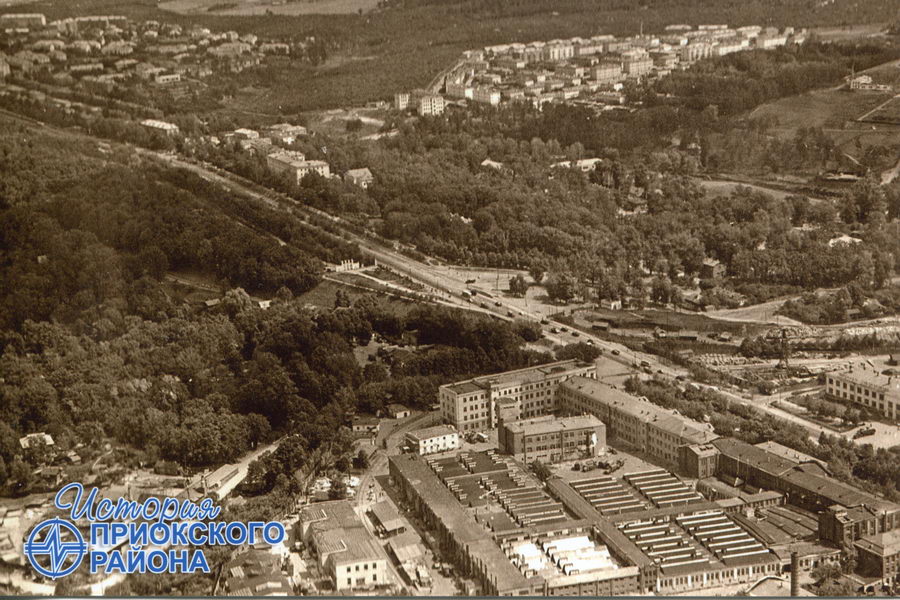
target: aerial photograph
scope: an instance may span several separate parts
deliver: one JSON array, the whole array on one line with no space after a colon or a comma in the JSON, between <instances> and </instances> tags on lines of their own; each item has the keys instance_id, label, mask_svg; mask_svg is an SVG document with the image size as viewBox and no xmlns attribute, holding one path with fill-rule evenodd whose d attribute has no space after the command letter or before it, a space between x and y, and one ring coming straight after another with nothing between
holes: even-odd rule
<instances>
[{"instance_id":1,"label":"aerial photograph","mask_svg":"<svg viewBox=\"0 0 900 600\"><path fill-rule=\"evenodd\" d=\"M900 0L0 0L0 597L545 597L900 597Z\"/></svg>"}]
</instances>

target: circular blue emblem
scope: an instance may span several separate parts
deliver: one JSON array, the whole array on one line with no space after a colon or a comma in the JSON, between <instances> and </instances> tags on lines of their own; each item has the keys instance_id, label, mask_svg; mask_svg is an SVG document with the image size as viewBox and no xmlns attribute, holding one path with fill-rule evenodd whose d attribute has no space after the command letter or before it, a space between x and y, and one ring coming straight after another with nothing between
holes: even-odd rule
<instances>
[{"instance_id":1,"label":"circular blue emblem","mask_svg":"<svg viewBox=\"0 0 900 600\"><path fill-rule=\"evenodd\" d=\"M45 576L54 579L65 576L73 572L81 563L87 551L87 546L81 533L71 522L58 518L45 520L33 529L24 546L24 552L34 569ZM43 557L49 557L42 560L38 559Z\"/></svg>"}]
</instances>

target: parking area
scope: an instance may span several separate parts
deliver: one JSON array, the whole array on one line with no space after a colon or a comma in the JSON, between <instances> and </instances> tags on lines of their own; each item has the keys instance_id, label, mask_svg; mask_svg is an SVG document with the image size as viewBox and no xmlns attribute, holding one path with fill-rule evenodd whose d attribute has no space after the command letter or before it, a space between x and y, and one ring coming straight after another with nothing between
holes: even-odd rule
<instances>
[{"instance_id":1,"label":"parking area","mask_svg":"<svg viewBox=\"0 0 900 600\"><path fill-rule=\"evenodd\" d=\"M619 460L623 461L622 466L612 471L598 467L588 471L583 470L585 460L570 460L550 465L552 473L567 481L579 480L591 476L610 475L614 477L622 477L624 474L658 469L658 466L633 454L625 448L617 445L614 449L611 445L597 457L602 462L618 463ZM574 470L577 462L583 469Z\"/></svg>"}]
</instances>

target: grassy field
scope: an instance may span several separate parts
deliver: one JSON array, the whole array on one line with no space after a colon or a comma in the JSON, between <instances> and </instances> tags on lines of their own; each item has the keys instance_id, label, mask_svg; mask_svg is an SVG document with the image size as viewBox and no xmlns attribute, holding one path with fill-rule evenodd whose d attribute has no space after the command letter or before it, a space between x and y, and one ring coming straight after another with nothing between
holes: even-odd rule
<instances>
[{"instance_id":1,"label":"grassy field","mask_svg":"<svg viewBox=\"0 0 900 600\"><path fill-rule=\"evenodd\" d=\"M826 89L784 98L761 105L750 114L755 118L770 116L777 120L776 132L791 138L796 129L803 127L820 127L826 129L844 129L846 125L890 98L891 94L874 92L852 92L841 89Z\"/></svg>"},{"instance_id":2,"label":"grassy field","mask_svg":"<svg viewBox=\"0 0 900 600\"><path fill-rule=\"evenodd\" d=\"M895 97L886 104L871 114L866 117L865 122L900 125L900 97Z\"/></svg>"}]
</instances>

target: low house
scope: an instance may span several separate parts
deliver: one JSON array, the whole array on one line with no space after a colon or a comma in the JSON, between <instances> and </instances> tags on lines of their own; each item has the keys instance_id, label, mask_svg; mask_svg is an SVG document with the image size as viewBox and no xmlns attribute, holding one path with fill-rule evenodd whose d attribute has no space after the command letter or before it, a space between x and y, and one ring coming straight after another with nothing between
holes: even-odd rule
<instances>
[{"instance_id":1,"label":"low house","mask_svg":"<svg viewBox=\"0 0 900 600\"><path fill-rule=\"evenodd\" d=\"M715 259L707 258L702 263L700 271L700 277L704 279L708 279L724 277L726 272L725 266Z\"/></svg>"},{"instance_id":2,"label":"low house","mask_svg":"<svg viewBox=\"0 0 900 600\"><path fill-rule=\"evenodd\" d=\"M19 440L20 447L25 450L26 450L38 445L49 446L53 446L55 442L49 434L42 432L38 433L32 433L22 437Z\"/></svg>"},{"instance_id":3,"label":"low house","mask_svg":"<svg viewBox=\"0 0 900 600\"><path fill-rule=\"evenodd\" d=\"M370 517L379 534L388 536L406 531L406 524L392 504L386 500L374 504L369 511Z\"/></svg>"},{"instance_id":4,"label":"low house","mask_svg":"<svg viewBox=\"0 0 900 600\"><path fill-rule=\"evenodd\" d=\"M363 168L359 169L352 169L347 171L345 175L345 180L364 189L368 188L374 180L374 177L368 168Z\"/></svg>"},{"instance_id":5,"label":"low house","mask_svg":"<svg viewBox=\"0 0 900 600\"><path fill-rule=\"evenodd\" d=\"M239 553L226 563L222 571L225 592L231 596L295 596L290 580L281 571L281 560L272 553L254 549L250 549Z\"/></svg>"},{"instance_id":6,"label":"low house","mask_svg":"<svg viewBox=\"0 0 900 600\"><path fill-rule=\"evenodd\" d=\"M394 404L389 404L386 408L389 416L394 419L400 419L405 418L410 416L411 412L406 406L401 404L393 403Z\"/></svg>"},{"instance_id":7,"label":"low house","mask_svg":"<svg viewBox=\"0 0 900 600\"><path fill-rule=\"evenodd\" d=\"M357 416L352 419L351 425L351 429L354 434L359 434L373 436L378 434L380 422L379 419L373 416Z\"/></svg>"},{"instance_id":8,"label":"low house","mask_svg":"<svg viewBox=\"0 0 900 600\"><path fill-rule=\"evenodd\" d=\"M438 425L436 426L422 429L407 433L406 438L408 444L418 455L424 455L459 449L459 433L454 429L446 425Z\"/></svg>"}]
</instances>

